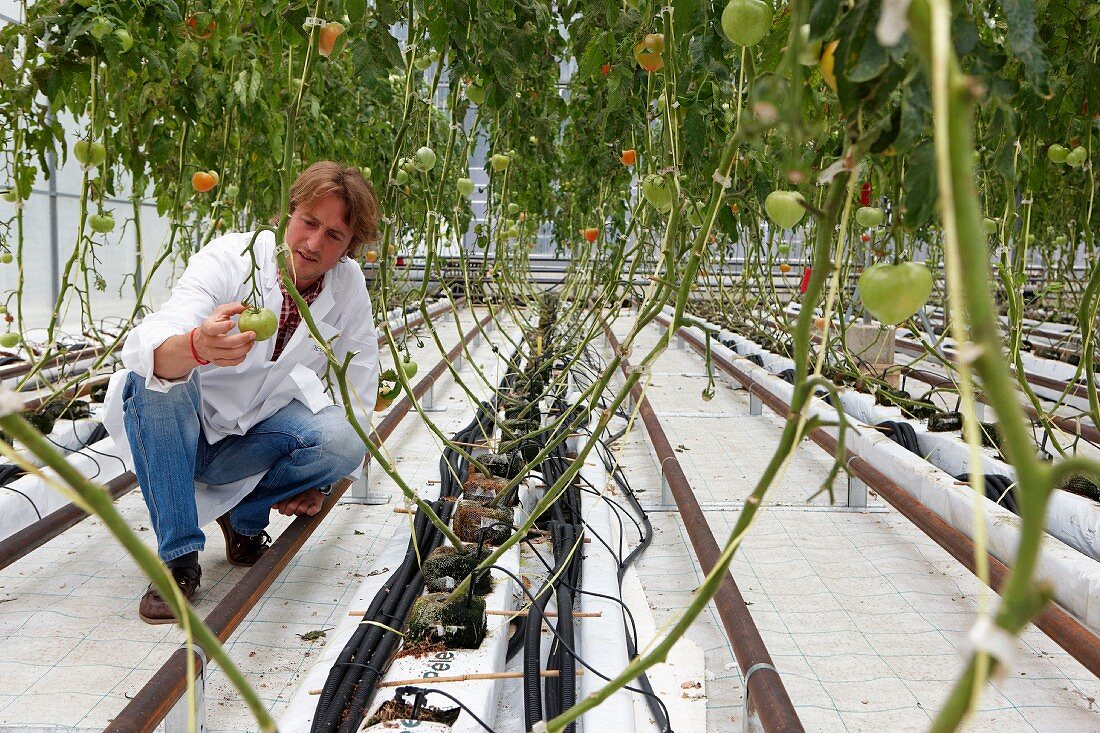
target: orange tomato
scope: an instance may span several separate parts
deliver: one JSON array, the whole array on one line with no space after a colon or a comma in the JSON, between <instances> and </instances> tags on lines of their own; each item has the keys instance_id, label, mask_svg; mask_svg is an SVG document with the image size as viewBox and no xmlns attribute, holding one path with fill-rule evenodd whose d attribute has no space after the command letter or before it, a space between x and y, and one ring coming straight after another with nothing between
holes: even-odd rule
<instances>
[{"instance_id":1,"label":"orange tomato","mask_svg":"<svg viewBox=\"0 0 1100 733\"><path fill-rule=\"evenodd\" d=\"M373 263L377 261L379 254L377 250L371 249L366 251L365 256L365 260L369 263Z\"/></svg>"},{"instance_id":2,"label":"orange tomato","mask_svg":"<svg viewBox=\"0 0 1100 733\"><path fill-rule=\"evenodd\" d=\"M197 192L204 193L209 191L217 185L218 179L215 173L207 171L198 171L192 175L192 186Z\"/></svg>"},{"instance_id":3,"label":"orange tomato","mask_svg":"<svg viewBox=\"0 0 1100 733\"><path fill-rule=\"evenodd\" d=\"M612 67L610 63L605 63L600 66L600 72L602 76L607 76L610 72Z\"/></svg>"},{"instance_id":4,"label":"orange tomato","mask_svg":"<svg viewBox=\"0 0 1100 733\"><path fill-rule=\"evenodd\" d=\"M583 229L583 234L585 238L589 243L593 243L597 240L599 232L598 228L592 227Z\"/></svg>"},{"instance_id":5,"label":"orange tomato","mask_svg":"<svg viewBox=\"0 0 1100 733\"><path fill-rule=\"evenodd\" d=\"M637 158L636 149L629 149L627 150L623 150L620 157L620 161L627 166L633 166L636 162Z\"/></svg>"},{"instance_id":6,"label":"orange tomato","mask_svg":"<svg viewBox=\"0 0 1100 733\"><path fill-rule=\"evenodd\" d=\"M339 36L346 30L340 22L328 22L320 29L318 40L318 53L324 57L329 57Z\"/></svg>"},{"instance_id":7,"label":"orange tomato","mask_svg":"<svg viewBox=\"0 0 1100 733\"><path fill-rule=\"evenodd\" d=\"M196 37L203 40L209 39L216 27L216 23L206 12L193 13L188 19L187 22L192 34ZM200 23L205 20L209 20L204 25L205 30L200 32L199 29Z\"/></svg>"},{"instance_id":8,"label":"orange tomato","mask_svg":"<svg viewBox=\"0 0 1100 733\"><path fill-rule=\"evenodd\" d=\"M779 268L780 272L785 274L791 271L791 265L787 263L780 263Z\"/></svg>"}]
</instances>

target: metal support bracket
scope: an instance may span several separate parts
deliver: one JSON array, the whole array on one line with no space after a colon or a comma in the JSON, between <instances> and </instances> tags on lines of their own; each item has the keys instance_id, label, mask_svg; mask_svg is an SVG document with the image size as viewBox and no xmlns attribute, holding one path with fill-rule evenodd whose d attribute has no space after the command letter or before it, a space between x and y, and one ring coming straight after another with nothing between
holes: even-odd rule
<instances>
[{"instance_id":1,"label":"metal support bracket","mask_svg":"<svg viewBox=\"0 0 1100 733\"><path fill-rule=\"evenodd\" d=\"M749 412L750 416L762 416L763 404L761 399L756 394L754 390L755 384L748 387L749 397Z\"/></svg>"},{"instance_id":2,"label":"metal support bracket","mask_svg":"<svg viewBox=\"0 0 1100 733\"><path fill-rule=\"evenodd\" d=\"M391 495L381 493L376 489L371 491L370 473L371 461L364 463L361 476L350 486L341 499L339 503L348 504L377 505L388 504L392 499Z\"/></svg>"},{"instance_id":3,"label":"metal support bracket","mask_svg":"<svg viewBox=\"0 0 1100 733\"><path fill-rule=\"evenodd\" d=\"M868 485L858 478L850 474L848 475L847 496L847 507L852 508L866 508L868 505Z\"/></svg>"},{"instance_id":4,"label":"metal support bracket","mask_svg":"<svg viewBox=\"0 0 1100 733\"><path fill-rule=\"evenodd\" d=\"M749 691L749 682L753 674L762 669L769 669L777 673L776 669L773 665L761 662L756 664L749 668L744 677L744 692L743 697L744 703L743 708L742 729L743 733L750 731L750 718L753 717L755 710Z\"/></svg>"},{"instance_id":5,"label":"metal support bracket","mask_svg":"<svg viewBox=\"0 0 1100 733\"><path fill-rule=\"evenodd\" d=\"M420 398L420 405L422 410L426 412L443 412L448 409L445 407L436 407L434 403L435 397L434 391L435 387L435 380L433 379L430 383L428 388L424 395Z\"/></svg>"},{"instance_id":6,"label":"metal support bracket","mask_svg":"<svg viewBox=\"0 0 1100 733\"><path fill-rule=\"evenodd\" d=\"M186 733L191 730L197 733L202 733L206 732L205 680L207 664L207 658L205 652L197 645L193 644L189 645L184 644L183 648L192 650L199 658L198 676L195 682L195 707L194 716L196 725L193 729L189 727L189 719L188 697L186 693L180 698L164 718L164 733Z\"/></svg>"},{"instance_id":7,"label":"metal support bracket","mask_svg":"<svg viewBox=\"0 0 1100 733\"><path fill-rule=\"evenodd\" d=\"M460 372L464 370L466 365L466 359L464 354L460 353L452 362L452 366L456 372Z\"/></svg>"},{"instance_id":8,"label":"metal support bracket","mask_svg":"<svg viewBox=\"0 0 1100 733\"><path fill-rule=\"evenodd\" d=\"M684 337L677 332L676 339L676 350L685 350L686 346L686 341Z\"/></svg>"}]
</instances>

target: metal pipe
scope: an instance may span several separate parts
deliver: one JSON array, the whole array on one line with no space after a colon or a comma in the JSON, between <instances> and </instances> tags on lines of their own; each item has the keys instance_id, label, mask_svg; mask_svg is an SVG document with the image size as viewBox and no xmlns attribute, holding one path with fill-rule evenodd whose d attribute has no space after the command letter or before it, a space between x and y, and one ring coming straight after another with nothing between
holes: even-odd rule
<instances>
[{"instance_id":1,"label":"metal pipe","mask_svg":"<svg viewBox=\"0 0 1100 733\"><path fill-rule=\"evenodd\" d=\"M77 505L70 503L48 514L40 520L16 532L0 542L0 569L6 568L71 527L86 519L90 515ZM104 487L110 494L113 501L126 494L136 487L136 482L132 473L126 472L108 482Z\"/></svg>"},{"instance_id":2,"label":"metal pipe","mask_svg":"<svg viewBox=\"0 0 1100 733\"><path fill-rule=\"evenodd\" d=\"M742 672L746 677L746 693L756 707L765 732L794 733L804 730L790 698L731 573L727 571L713 600ZM715 567L721 552L702 510L652 407L639 384L635 384L631 391L668 485L676 502L682 520L703 571L707 574ZM620 346L613 333L607 328L607 337L613 350L618 354ZM624 357L620 365L625 378L630 373L628 360Z\"/></svg>"},{"instance_id":3,"label":"metal pipe","mask_svg":"<svg viewBox=\"0 0 1100 733\"><path fill-rule=\"evenodd\" d=\"M337 503L352 481L346 479L335 486L317 514L311 517L299 516L282 533L277 540L205 618L204 622L221 642L227 640L250 610L282 572L293 557ZM178 648L105 729L105 733L152 733L187 689L186 650ZM476 326L414 387L413 394L419 397L445 372L448 362L460 354L463 346L472 340L492 317L490 313ZM412 399L406 396L395 404L370 436L371 442L380 447L412 408Z\"/></svg>"},{"instance_id":4,"label":"metal pipe","mask_svg":"<svg viewBox=\"0 0 1100 733\"><path fill-rule=\"evenodd\" d=\"M869 462L847 450L844 458L851 472L875 491L970 571L975 572L975 548L972 540L949 524L914 498ZM1100 639L1058 604L1051 602L1034 621L1035 625L1068 653L1095 675L1100 676ZM712 362L745 386L753 383L752 378L723 356L712 352ZM998 590L1010 574L1010 569L987 552L991 588ZM790 406L767 389L756 391L761 400L780 416L785 417L789 414ZM818 428L809 433L808 437L836 458L836 439L822 428ZM702 354L706 347L699 338L685 329L680 332L694 348Z\"/></svg>"}]
</instances>

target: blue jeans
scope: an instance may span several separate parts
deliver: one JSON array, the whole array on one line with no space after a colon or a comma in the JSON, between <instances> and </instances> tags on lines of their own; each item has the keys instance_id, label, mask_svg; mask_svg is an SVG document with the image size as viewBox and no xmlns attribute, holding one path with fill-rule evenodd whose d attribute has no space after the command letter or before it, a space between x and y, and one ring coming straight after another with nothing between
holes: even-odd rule
<instances>
[{"instance_id":1,"label":"blue jeans","mask_svg":"<svg viewBox=\"0 0 1100 733\"><path fill-rule=\"evenodd\" d=\"M296 400L239 436L228 436L212 445L205 440L200 419L201 393L196 377L162 392L147 390L144 378L131 371L124 386L124 423L134 461L134 468L158 541L158 554L165 562L204 548L205 536L198 524L194 480L213 485L229 483L266 471L260 483L231 511L230 522L236 532L255 537L268 525L271 506L309 489L321 487L347 476L365 459L365 445L347 421L342 406L328 406L316 414Z\"/></svg>"}]
</instances>

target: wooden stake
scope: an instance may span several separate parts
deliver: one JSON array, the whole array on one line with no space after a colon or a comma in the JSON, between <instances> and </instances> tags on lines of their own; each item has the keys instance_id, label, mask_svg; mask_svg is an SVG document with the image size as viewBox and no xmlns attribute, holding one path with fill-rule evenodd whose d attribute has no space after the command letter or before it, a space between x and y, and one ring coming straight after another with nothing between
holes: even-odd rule
<instances>
[{"instance_id":1,"label":"wooden stake","mask_svg":"<svg viewBox=\"0 0 1100 733\"><path fill-rule=\"evenodd\" d=\"M502 616L507 616L526 617L530 612L526 610L514 611L499 610L493 609L484 611L487 615ZM573 618L589 618L602 617L602 612L573 612ZM553 612L543 612L542 615L546 617L557 617L559 613Z\"/></svg>"},{"instance_id":2,"label":"wooden stake","mask_svg":"<svg viewBox=\"0 0 1100 733\"><path fill-rule=\"evenodd\" d=\"M380 682L376 687L394 687L398 686L456 682L480 680L505 679L518 679L523 677L524 672L500 672L496 673L473 673L461 675L419 678ZM558 670L544 670L540 672L540 677L556 677L560 674ZM307 693L314 696L321 695L322 689L312 689ZM580 676L584 674L585 670L581 668L575 671L576 675Z\"/></svg>"},{"instance_id":3,"label":"wooden stake","mask_svg":"<svg viewBox=\"0 0 1100 733\"><path fill-rule=\"evenodd\" d=\"M529 612L525 610L515 611L511 611L496 609L489 609L484 612L488 615L501 616L527 616ZM573 618L585 618L602 617L602 612L573 612ZM365 611L349 611L348 617L365 617ZM543 615L547 617L557 617L557 612L545 612Z\"/></svg>"}]
</instances>

